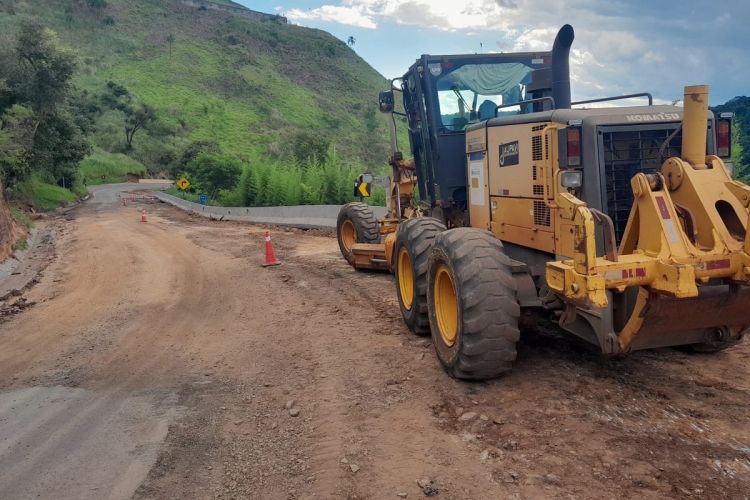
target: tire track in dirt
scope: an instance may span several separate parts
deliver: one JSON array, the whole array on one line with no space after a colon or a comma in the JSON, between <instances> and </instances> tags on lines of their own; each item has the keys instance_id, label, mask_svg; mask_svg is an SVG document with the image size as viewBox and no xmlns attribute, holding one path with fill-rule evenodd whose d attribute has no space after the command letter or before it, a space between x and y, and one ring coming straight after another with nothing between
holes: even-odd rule
<instances>
[{"instance_id":1,"label":"tire track in dirt","mask_svg":"<svg viewBox=\"0 0 750 500\"><path fill-rule=\"evenodd\" d=\"M432 478L441 498L608 498L614 495L627 498L743 498L750 482L748 392L747 343L716 356L692 356L669 350L638 353L624 360L606 360L586 346L545 325L522 337L518 361L509 377L482 384L459 383L443 374L428 339L412 337L402 324L390 276L355 272L340 259L334 238L314 232L273 231L274 243L283 266L262 270L263 227L194 219L169 207L149 206L149 225L140 224L137 207L79 213L61 253L39 286L29 292L40 303L9 320L0 334L0 358L13 350L19 357L0 369L0 385L13 391L47 390L56 383L92 392L78 408L59 409L46 401L51 418L29 418L24 432L35 440L34 450L45 448L44 430L72 420L71 437L84 421L97 431L80 446L97 447L102 429L127 430L158 457L131 462L135 470L122 486L100 477L99 487L124 492L154 464L135 496L139 498L209 497L242 498L394 498L397 492L422 497L416 479ZM141 401L143 413L123 422L124 400ZM0 399L0 419L27 400L13 392L16 401ZM291 417L284 403L293 399L301 414ZM71 465L50 481L74 474ZM161 428L167 439L159 446L156 436ZM21 477L30 477L24 467L13 469Z\"/></svg>"}]
</instances>

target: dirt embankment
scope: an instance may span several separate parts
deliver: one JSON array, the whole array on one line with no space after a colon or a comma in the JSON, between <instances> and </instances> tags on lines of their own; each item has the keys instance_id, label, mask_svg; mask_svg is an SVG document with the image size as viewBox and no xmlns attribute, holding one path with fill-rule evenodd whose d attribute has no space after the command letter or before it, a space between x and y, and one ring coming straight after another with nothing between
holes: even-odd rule
<instances>
[{"instance_id":1,"label":"dirt embankment","mask_svg":"<svg viewBox=\"0 0 750 500\"><path fill-rule=\"evenodd\" d=\"M18 240L26 235L26 230L24 226L17 223L10 213L10 209L4 195L4 187L0 183L0 262L6 259L13 252L13 246Z\"/></svg>"},{"instance_id":2,"label":"dirt embankment","mask_svg":"<svg viewBox=\"0 0 750 500\"><path fill-rule=\"evenodd\" d=\"M378 499L435 497L448 499L547 498L746 498L750 489L750 345L746 343L715 356L692 355L669 349L637 353L624 360L607 360L586 345L547 325L521 339L518 360L511 375L490 383L461 383L447 377L436 361L429 339L412 337L401 321L390 275L355 272L342 261L332 236L304 231L273 231L273 241L283 266L263 270L263 228L201 219L165 206L142 205L123 207L90 205L79 210L58 242L58 256L46 270L40 284L25 294L37 304L0 324L0 476L0 498L20 492L78 498L120 497L153 498ZM149 210L148 224L139 222L141 208Z\"/></svg>"}]
</instances>

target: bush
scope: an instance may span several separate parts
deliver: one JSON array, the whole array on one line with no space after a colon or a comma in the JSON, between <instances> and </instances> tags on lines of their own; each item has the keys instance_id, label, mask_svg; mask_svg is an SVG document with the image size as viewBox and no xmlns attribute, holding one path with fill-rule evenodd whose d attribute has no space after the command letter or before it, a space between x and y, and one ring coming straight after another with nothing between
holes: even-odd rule
<instances>
[{"instance_id":1,"label":"bush","mask_svg":"<svg viewBox=\"0 0 750 500\"><path fill-rule=\"evenodd\" d=\"M233 158L216 153L205 152L200 154L187 165L187 172L197 186L209 191L213 195L221 191L233 188L237 183L242 173L242 165L240 161Z\"/></svg>"}]
</instances>

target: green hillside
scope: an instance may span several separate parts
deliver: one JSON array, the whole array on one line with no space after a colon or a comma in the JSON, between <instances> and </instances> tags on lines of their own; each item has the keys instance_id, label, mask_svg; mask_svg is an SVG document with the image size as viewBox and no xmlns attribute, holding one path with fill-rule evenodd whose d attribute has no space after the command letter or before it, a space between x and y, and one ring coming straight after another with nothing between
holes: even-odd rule
<instances>
[{"instance_id":1,"label":"green hillside","mask_svg":"<svg viewBox=\"0 0 750 500\"><path fill-rule=\"evenodd\" d=\"M56 32L61 47L74 51L77 66L72 82L80 93L79 105L91 109L92 126L87 138L97 156L126 154L153 174L166 173L170 176L187 167L191 159L204 149L241 161L243 169L254 166L261 168L280 162L286 167L307 163L313 155L322 164L324 155L335 153L335 161L344 166L344 172L382 169L387 155L387 131L385 118L376 112L377 92L387 86L386 80L344 43L326 32L281 23L271 18L260 20L237 14L189 6L178 0L47 0L43 2L0 0L0 31L5 45L10 47L24 22L33 21ZM130 138L125 131L141 110L149 118ZM230 6L233 2L213 0ZM193 150L193 157L184 154Z\"/></svg>"}]
</instances>

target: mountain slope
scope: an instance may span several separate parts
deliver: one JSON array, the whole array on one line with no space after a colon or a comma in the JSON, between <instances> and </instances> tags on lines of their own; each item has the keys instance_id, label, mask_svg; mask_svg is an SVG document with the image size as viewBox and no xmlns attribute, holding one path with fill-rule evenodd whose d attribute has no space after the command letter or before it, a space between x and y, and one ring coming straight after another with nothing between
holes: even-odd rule
<instances>
[{"instance_id":1,"label":"mountain slope","mask_svg":"<svg viewBox=\"0 0 750 500\"><path fill-rule=\"evenodd\" d=\"M109 80L124 86L131 94L157 110L160 126L169 132L156 139L144 133L134 139L135 156L155 168L161 159L173 157L192 140L215 140L223 150L252 162L285 155L296 135L305 132L334 143L338 153L373 167L382 165L387 153L387 131L384 118L375 114L377 93L388 83L344 43L322 31L290 25L270 19L257 19L210 9L192 7L178 0L109 0L104 8L92 7L88 0L31 2L0 0L0 31L12 35L23 20L33 19L58 32L62 44L78 52L80 68L75 83L95 95L104 92ZM95 145L113 153L120 149L125 136L115 114L104 115L94 136Z\"/></svg>"}]
</instances>

